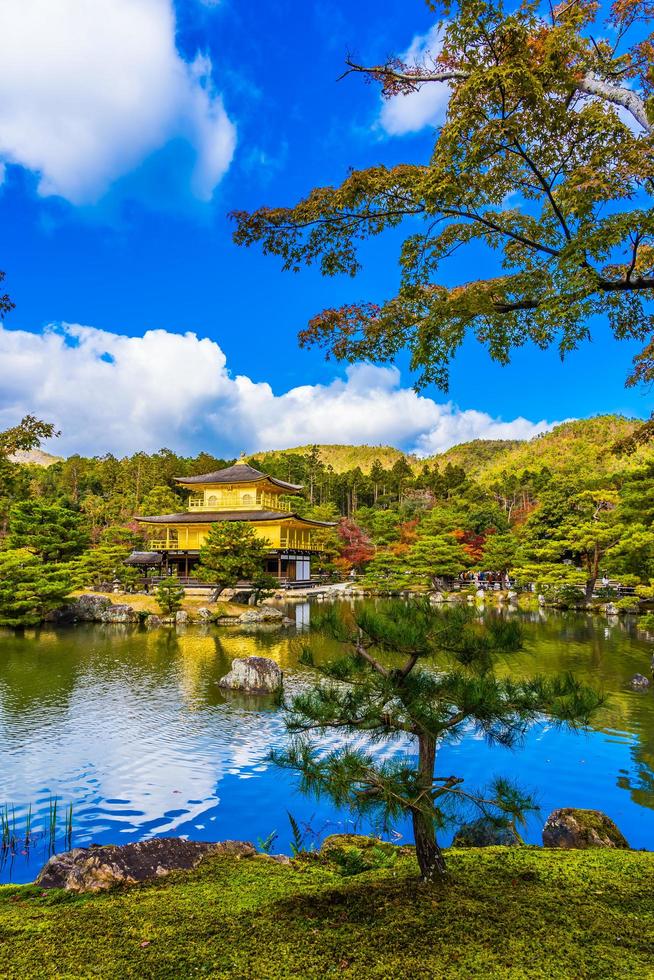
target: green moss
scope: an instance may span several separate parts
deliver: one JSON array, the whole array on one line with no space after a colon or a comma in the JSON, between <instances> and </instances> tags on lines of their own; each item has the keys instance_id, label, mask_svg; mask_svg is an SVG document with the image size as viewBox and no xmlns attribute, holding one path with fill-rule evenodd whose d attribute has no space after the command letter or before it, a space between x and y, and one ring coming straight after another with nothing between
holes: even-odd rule
<instances>
[{"instance_id":1,"label":"green moss","mask_svg":"<svg viewBox=\"0 0 654 980\"><path fill-rule=\"evenodd\" d=\"M615 848L629 849L629 845L625 837L613 821L600 811L589 809L579 809L575 808L570 811L579 827L586 845L590 847L596 846L597 837L610 840Z\"/></svg>"},{"instance_id":2,"label":"green moss","mask_svg":"<svg viewBox=\"0 0 654 980\"><path fill-rule=\"evenodd\" d=\"M393 866L345 878L327 863L312 860L283 867L269 860L210 859L193 872L102 895L74 897L62 892L42 892L32 887L0 887L0 975L4 980L60 978L148 978L154 980L180 980L197 976L244 978L391 978L474 977L513 978L622 978L651 976L654 948L654 854L607 851L546 851L534 848L489 848L449 852L449 881L429 887L419 882L414 858L401 848Z\"/></svg>"}]
</instances>

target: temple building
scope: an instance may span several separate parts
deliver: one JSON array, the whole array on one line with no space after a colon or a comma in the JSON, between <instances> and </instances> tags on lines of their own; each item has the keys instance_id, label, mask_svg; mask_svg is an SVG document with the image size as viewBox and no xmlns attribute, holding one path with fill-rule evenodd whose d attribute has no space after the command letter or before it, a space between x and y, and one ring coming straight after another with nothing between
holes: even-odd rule
<instances>
[{"instance_id":1,"label":"temple building","mask_svg":"<svg viewBox=\"0 0 654 980\"><path fill-rule=\"evenodd\" d=\"M192 577L194 567L199 559L199 552L214 522L235 521L248 523L259 537L268 541L270 548L266 561L266 570L288 584L306 582L311 579L311 557L317 553L314 530L334 525L301 517L293 511L291 503L285 498L300 494L302 486L287 483L262 473L243 461L234 465L208 474L175 478L178 484L191 491L186 513L136 517L148 530L148 552L135 553L129 564L159 564L164 572L174 572L182 578Z\"/></svg>"}]
</instances>

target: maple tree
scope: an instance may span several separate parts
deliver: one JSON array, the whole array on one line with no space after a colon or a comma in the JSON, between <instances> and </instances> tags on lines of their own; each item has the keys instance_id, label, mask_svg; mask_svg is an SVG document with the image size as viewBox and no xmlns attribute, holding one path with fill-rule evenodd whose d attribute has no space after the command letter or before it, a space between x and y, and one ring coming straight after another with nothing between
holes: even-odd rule
<instances>
[{"instance_id":1,"label":"maple tree","mask_svg":"<svg viewBox=\"0 0 654 980\"><path fill-rule=\"evenodd\" d=\"M392 361L400 350L409 347L419 386L434 382L446 388L450 362L470 330L497 361L506 364L513 348L530 340L542 349L556 343L562 356L589 337L589 320L598 314L609 323L616 338L645 338L654 325L646 306L654 288L654 215L652 211L654 104L653 46L647 23L654 10L651 0L616 0L607 12L592 0L570 0L554 8L526 2L509 11L497 1L463 0L440 23L440 48L421 64L404 64L397 59L369 67L348 59L348 70L380 85L384 98L409 95L429 85L450 87L448 116L436 135L431 160L352 171L339 187L318 187L293 207L263 207L253 213L235 212L237 244L261 243L265 253L279 256L288 271L316 262L324 275L358 273L360 243L406 223L409 230L400 250L400 290L382 303L363 302L325 310L314 317L300 336L301 344L320 344L338 360ZM444 285L442 266L455 251L471 247L477 257L480 245L499 255L500 274L450 286ZM636 363L635 381L654 377L654 345Z\"/></svg>"},{"instance_id":2,"label":"maple tree","mask_svg":"<svg viewBox=\"0 0 654 980\"><path fill-rule=\"evenodd\" d=\"M365 531L353 520L349 518L342 518L337 529L342 544L341 549L341 556L349 568L358 568L370 560L375 552L375 547Z\"/></svg>"}]
</instances>

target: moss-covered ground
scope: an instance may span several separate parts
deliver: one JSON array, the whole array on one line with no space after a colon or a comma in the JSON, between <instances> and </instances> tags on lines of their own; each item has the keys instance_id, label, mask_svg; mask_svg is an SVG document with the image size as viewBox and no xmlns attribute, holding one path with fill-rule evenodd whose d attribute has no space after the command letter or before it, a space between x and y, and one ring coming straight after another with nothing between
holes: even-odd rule
<instances>
[{"instance_id":1,"label":"moss-covered ground","mask_svg":"<svg viewBox=\"0 0 654 980\"><path fill-rule=\"evenodd\" d=\"M194 872L173 875L154 883L87 897L40 890L32 886L0 887L0 977L5 978L171 978L214 977L247 978L386 978L390 980L448 978L641 978L654 978L654 854L604 851L550 851L534 848L491 849L449 852L450 880L430 887L419 882L414 857L401 854L393 866L344 878L335 866L314 859L283 866L264 859L209 859Z\"/></svg>"}]
</instances>

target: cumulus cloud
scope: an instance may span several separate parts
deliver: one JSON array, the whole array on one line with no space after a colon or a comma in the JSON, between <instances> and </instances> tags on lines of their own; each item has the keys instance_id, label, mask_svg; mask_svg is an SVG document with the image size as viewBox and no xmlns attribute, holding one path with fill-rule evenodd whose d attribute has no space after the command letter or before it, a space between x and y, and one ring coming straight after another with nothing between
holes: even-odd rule
<instances>
[{"instance_id":1,"label":"cumulus cloud","mask_svg":"<svg viewBox=\"0 0 654 980\"><path fill-rule=\"evenodd\" d=\"M153 153L178 139L193 149L192 192L199 198L207 200L229 166L235 149L236 132L213 85L211 60L199 53L190 64L182 58L175 45L176 22L172 0L0 0L0 159L6 163L19 165L37 174L39 194L61 196L76 204L92 203L101 197L114 181L132 171Z\"/></svg>"},{"instance_id":2,"label":"cumulus cloud","mask_svg":"<svg viewBox=\"0 0 654 980\"><path fill-rule=\"evenodd\" d=\"M397 95L384 102L379 117L379 125L390 135L402 135L419 131L427 126L435 126L444 123L451 89L445 84L437 83L429 83L422 86L418 91L405 95ZM440 51L442 43L442 35L436 25L425 35L416 35L408 49L401 57L403 62L409 65L429 66Z\"/></svg>"},{"instance_id":3,"label":"cumulus cloud","mask_svg":"<svg viewBox=\"0 0 654 980\"><path fill-rule=\"evenodd\" d=\"M0 328L0 429L8 427L29 411L56 424L63 436L49 447L57 453L120 454L139 450L154 451L163 446L189 455L201 449L225 455L318 442L391 444L426 456L472 438L530 438L550 428L552 423L519 418L506 422L477 410L460 410L451 402L439 403L402 385L398 369L357 364L327 385L304 385L276 395L269 384L230 374L223 351L215 341L190 333L178 334L156 329L134 338L86 326L62 324L37 333Z\"/></svg>"}]
</instances>

